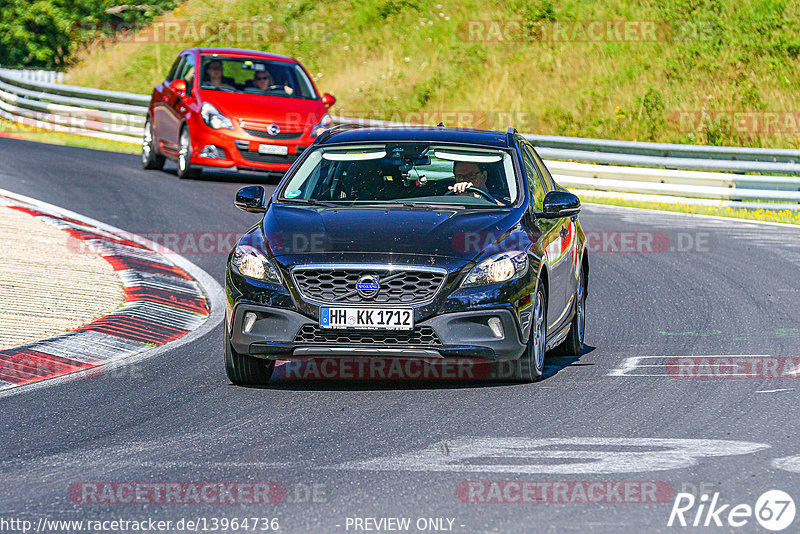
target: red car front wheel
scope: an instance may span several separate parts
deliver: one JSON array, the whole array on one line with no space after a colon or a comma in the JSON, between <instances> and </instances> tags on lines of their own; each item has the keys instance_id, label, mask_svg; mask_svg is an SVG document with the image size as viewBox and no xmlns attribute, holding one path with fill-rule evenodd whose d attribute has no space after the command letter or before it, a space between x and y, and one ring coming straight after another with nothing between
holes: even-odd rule
<instances>
[{"instance_id":1,"label":"red car front wheel","mask_svg":"<svg viewBox=\"0 0 800 534\"><path fill-rule=\"evenodd\" d=\"M184 125L181 131L180 138L180 142L178 160L178 177L182 179L193 178L197 177L201 174L202 170L191 166L191 138L188 126Z\"/></svg>"}]
</instances>

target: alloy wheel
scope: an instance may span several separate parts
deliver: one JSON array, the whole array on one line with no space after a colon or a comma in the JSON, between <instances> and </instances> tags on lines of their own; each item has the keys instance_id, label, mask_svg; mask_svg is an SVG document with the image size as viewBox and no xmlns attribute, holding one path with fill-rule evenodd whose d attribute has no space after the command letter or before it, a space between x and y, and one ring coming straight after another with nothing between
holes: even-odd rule
<instances>
[{"instance_id":1,"label":"alloy wheel","mask_svg":"<svg viewBox=\"0 0 800 534\"><path fill-rule=\"evenodd\" d=\"M142 163L147 164L150 158L152 151L152 143L153 139L152 134L152 127L150 122L148 118L145 126L142 144Z\"/></svg>"},{"instance_id":2,"label":"alloy wheel","mask_svg":"<svg viewBox=\"0 0 800 534\"><path fill-rule=\"evenodd\" d=\"M188 166L189 153L190 149L190 140L188 130L184 128L181 133L179 154L178 163L181 173L185 172Z\"/></svg>"}]
</instances>

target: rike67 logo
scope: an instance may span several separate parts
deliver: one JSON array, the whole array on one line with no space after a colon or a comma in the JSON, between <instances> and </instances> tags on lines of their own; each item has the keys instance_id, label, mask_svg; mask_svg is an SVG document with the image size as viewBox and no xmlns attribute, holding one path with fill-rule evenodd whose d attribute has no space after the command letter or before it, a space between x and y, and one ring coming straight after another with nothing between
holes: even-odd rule
<instances>
[{"instance_id":1,"label":"rike67 logo","mask_svg":"<svg viewBox=\"0 0 800 534\"><path fill-rule=\"evenodd\" d=\"M722 526L733 527L742 527L749 524L753 518L765 529L776 532L784 530L794 522L796 512L795 504L791 496L780 490L769 490L761 495L756 501L754 506L745 503L735 504L725 503L720 500L720 495L717 491L711 496L704 494L698 499L691 493L678 493L672 507L667 526L696 527Z\"/></svg>"}]
</instances>

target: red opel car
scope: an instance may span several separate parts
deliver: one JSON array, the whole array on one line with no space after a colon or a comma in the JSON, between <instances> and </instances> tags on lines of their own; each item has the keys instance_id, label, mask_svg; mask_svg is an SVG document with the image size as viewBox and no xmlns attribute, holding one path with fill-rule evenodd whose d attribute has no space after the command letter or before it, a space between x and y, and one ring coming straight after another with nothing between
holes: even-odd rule
<instances>
[{"instance_id":1,"label":"red opel car","mask_svg":"<svg viewBox=\"0 0 800 534\"><path fill-rule=\"evenodd\" d=\"M180 53L163 82L154 87L144 129L142 161L144 169L161 169L167 157L178 161L178 177L187 178L197 176L206 168L257 170L283 174L320 133L332 126L332 120L327 111L336 101L331 94L320 95L307 72L294 58L257 51L220 48L191 48Z\"/></svg>"}]
</instances>

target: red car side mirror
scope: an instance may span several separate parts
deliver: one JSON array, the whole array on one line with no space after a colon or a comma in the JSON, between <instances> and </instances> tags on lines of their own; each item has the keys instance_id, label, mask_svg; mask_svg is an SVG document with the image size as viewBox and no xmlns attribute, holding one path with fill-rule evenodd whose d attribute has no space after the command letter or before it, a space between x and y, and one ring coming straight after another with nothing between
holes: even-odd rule
<instances>
[{"instance_id":1,"label":"red car side mirror","mask_svg":"<svg viewBox=\"0 0 800 534\"><path fill-rule=\"evenodd\" d=\"M185 80L181 79L177 79L172 81L169 85L172 91L181 96L185 96L187 87Z\"/></svg>"},{"instance_id":2,"label":"red car side mirror","mask_svg":"<svg viewBox=\"0 0 800 534\"><path fill-rule=\"evenodd\" d=\"M322 102L325 107L328 108L332 107L336 102L336 100L334 96L328 93L325 93L322 97Z\"/></svg>"}]
</instances>

